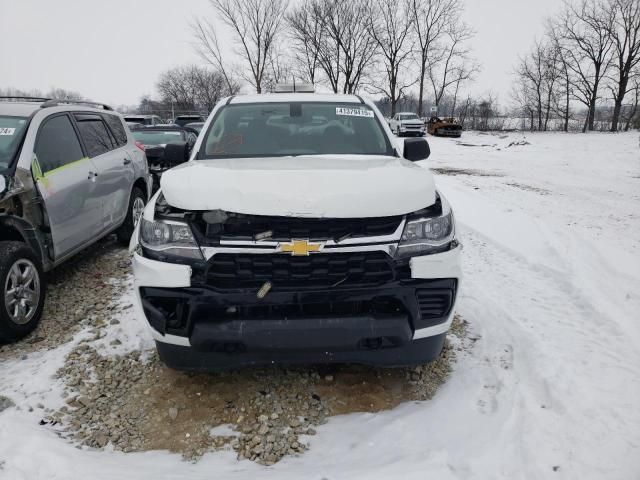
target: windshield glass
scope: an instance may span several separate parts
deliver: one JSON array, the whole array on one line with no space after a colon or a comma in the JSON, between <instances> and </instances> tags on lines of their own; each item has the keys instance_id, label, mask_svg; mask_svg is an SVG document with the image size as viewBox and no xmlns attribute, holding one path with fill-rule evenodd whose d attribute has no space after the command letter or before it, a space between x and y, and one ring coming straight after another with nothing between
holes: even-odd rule
<instances>
[{"instance_id":1,"label":"windshield glass","mask_svg":"<svg viewBox=\"0 0 640 480\"><path fill-rule=\"evenodd\" d=\"M184 134L180 131L156 131L134 130L133 129L132 134L135 139L145 145L161 145L171 143L184 142Z\"/></svg>"},{"instance_id":2,"label":"windshield glass","mask_svg":"<svg viewBox=\"0 0 640 480\"><path fill-rule=\"evenodd\" d=\"M28 123L28 119L24 117L6 116L0 116L0 171L8 168L15 154L20 142L24 130Z\"/></svg>"},{"instance_id":3,"label":"windshield glass","mask_svg":"<svg viewBox=\"0 0 640 480\"><path fill-rule=\"evenodd\" d=\"M401 121L402 120L417 120L420 118L415 114L404 114L400 116Z\"/></svg>"},{"instance_id":4,"label":"windshield glass","mask_svg":"<svg viewBox=\"0 0 640 480\"><path fill-rule=\"evenodd\" d=\"M227 105L220 110L208 130L198 156L199 159L340 154L393 155L393 150L381 125L370 108L362 104L349 104L320 102L283 102L279 103L245 104Z\"/></svg>"}]
</instances>

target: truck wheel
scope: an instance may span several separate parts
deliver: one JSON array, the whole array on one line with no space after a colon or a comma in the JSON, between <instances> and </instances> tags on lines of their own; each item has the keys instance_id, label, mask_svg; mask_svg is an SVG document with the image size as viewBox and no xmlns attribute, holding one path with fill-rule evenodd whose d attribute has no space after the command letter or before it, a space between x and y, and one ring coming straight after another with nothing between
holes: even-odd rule
<instances>
[{"instance_id":1,"label":"truck wheel","mask_svg":"<svg viewBox=\"0 0 640 480\"><path fill-rule=\"evenodd\" d=\"M127 246L137 223L141 217L145 206L145 195L138 187L134 187L131 194L126 219L116 232L118 240L122 245Z\"/></svg>"},{"instance_id":2,"label":"truck wheel","mask_svg":"<svg viewBox=\"0 0 640 480\"><path fill-rule=\"evenodd\" d=\"M24 337L34 330L38 324L42 315L45 299L46 285L40 261L34 251L24 243L15 241L0 241L0 287L2 291L0 298L0 341L14 341Z\"/></svg>"}]
</instances>

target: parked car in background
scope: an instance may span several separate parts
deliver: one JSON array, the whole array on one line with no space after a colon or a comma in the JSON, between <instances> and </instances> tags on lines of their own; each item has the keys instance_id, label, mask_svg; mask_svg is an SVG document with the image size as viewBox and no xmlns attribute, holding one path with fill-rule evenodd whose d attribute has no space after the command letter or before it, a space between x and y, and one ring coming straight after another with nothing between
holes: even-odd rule
<instances>
[{"instance_id":1,"label":"parked car in background","mask_svg":"<svg viewBox=\"0 0 640 480\"><path fill-rule=\"evenodd\" d=\"M204 116L199 115L195 114L197 115L180 115L176 117L173 121L173 123L180 126L184 126L190 123L200 122L204 122L205 120Z\"/></svg>"},{"instance_id":2,"label":"parked car in background","mask_svg":"<svg viewBox=\"0 0 640 480\"><path fill-rule=\"evenodd\" d=\"M107 106L87 102L21 97L0 97L0 290L0 340L11 341L25 336L36 327L42 314L46 287L44 273L111 232L115 232L120 242L127 244L150 193L150 177L144 152L139 148L121 116Z\"/></svg>"},{"instance_id":3,"label":"parked car in background","mask_svg":"<svg viewBox=\"0 0 640 480\"><path fill-rule=\"evenodd\" d=\"M394 133L398 136L413 135L423 136L425 132L425 127L423 121L419 118L417 114L409 112L400 112L393 116L389 121L389 126Z\"/></svg>"},{"instance_id":4,"label":"parked car in background","mask_svg":"<svg viewBox=\"0 0 640 480\"><path fill-rule=\"evenodd\" d=\"M139 127L131 130L134 138L145 151L149 166L150 171L153 177L153 189L154 193L159 187L159 183L163 172L180 163L186 161L198 137L198 132L190 128L165 125L163 126ZM172 147L167 150L169 145L186 145L186 151L182 157L175 157L175 149Z\"/></svg>"},{"instance_id":5,"label":"parked car in background","mask_svg":"<svg viewBox=\"0 0 640 480\"><path fill-rule=\"evenodd\" d=\"M159 125L164 123L160 117L156 115L125 115L124 119L126 123L131 125L136 124L142 125L149 126Z\"/></svg>"},{"instance_id":6,"label":"parked car in background","mask_svg":"<svg viewBox=\"0 0 640 480\"><path fill-rule=\"evenodd\" d=\"M424 137L400 140L393 136L374 103L355 95L295 93L296 84L290 93L248 95L223 99L210 114L211 128L199 136L189 161L168 171L163 176L160 189L146 207L131 244L137 312L148 323L162 361L175 369L206 370L274 363L360 363L385 366L416 365L438 357L452 320L461 274L459 258L461 248L457 240L452 209L443 195L436 190L432 173L415 162L429 157L429 145Z\"/></svg>"},{"instance_id":7,"label":"parked car in background","mask_svg":"<svg viewBox=\"0 0 640 480\"><path fill-rule=\"evenodd\" d=\"M454 137L458 138L461 137L462 131L462 126L456 122L454 118L446 118L442 119L438 117L431 117L427 123L427 129L428 133L434 136Z\"/></svg>"},{"instance_id":8,"label":"parked car in background","mask_svg":"<svg viewBox=\"0 0 640 480\"><path fill-rule=\"evenodd\" d=\"M204 125L204 122L193 122L195 123L190 123L185 125L186 128L191 128L197 131L199 135Z\"/></svg>"}]
</instances>

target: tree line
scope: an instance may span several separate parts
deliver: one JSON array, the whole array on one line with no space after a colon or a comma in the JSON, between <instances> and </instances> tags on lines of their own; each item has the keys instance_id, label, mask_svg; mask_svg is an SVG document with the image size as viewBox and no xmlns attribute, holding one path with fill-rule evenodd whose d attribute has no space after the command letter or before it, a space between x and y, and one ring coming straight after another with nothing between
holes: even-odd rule
<instances>
[{"instance_id":1,"label":"tree line","mask_svg":"<svg viewBox=\"0 0 640 480\"><path fill-rule=\"evenodd\" d=\"M582 132L594 130L596 117L603 109L603 101L614 106L610 110L610 131L628 130L637 119L640 96L640 0L565 0L561 12L547 20L546 31L542 39L536 40L529 53L520 59L515 71L515 80L512 96L521 114L529 119L529 129L544 131L550 129L550 119L561 118L561 130L568 131L570 123L576 116L575 106L579 105L586 112L582 126Z\"/></svg>"},{"instance_id":2,"label":"tree line","mask_svg":"<svg viewBox=\"0 0 640 480\"><path fill-rule=\"evenodd\" d=\"M409 89L417 89L419 98L417 106L418 115L424 115L424 99L429 94L438 105L447 95L453 98L452 112L464 84L473 78L480 68L471 55L470 44L474 31L462 20L463 0L303 0L292 5L286 0L209 0L214 14L211 18L198 19L191 25L198 53L224 81L221 89L227 93L236 91L241 81L247 82L259 93L271 90L276 83L297 81L324 85L336 93L356 93L364 91L389 98L390 113L394 114L399 101L406 96ZM218 27L213 18L225 26L232 36L233 46L223 45ZM161 96L176 98L166 87L164 74L158 85Z\"/></svg>"}]
</instances>

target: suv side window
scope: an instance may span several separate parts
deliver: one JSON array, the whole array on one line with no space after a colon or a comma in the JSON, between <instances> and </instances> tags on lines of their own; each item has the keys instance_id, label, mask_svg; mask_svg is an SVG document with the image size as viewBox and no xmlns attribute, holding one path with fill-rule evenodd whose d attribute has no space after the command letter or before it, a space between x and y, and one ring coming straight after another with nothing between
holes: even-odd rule
<instances>
[{"instance_id":1,"label":"suv side window","mask_svg":"<svg viewBox=\"0 0 640 480\"><path fill-rule=\"evenodd\" d=\"M127 135L121 119L118 116L109 114L104 114L103 117L110 128L119 148L127 144Z\"/></svg>"},{"instance_id":2,"label":"suv side window","mask_svg":"<svg viewBox=\"0 0 640 480\"><path fill-rule=\"evenodd\" d=\"M81 146L69 117L66 115L58 115L44 121L38 133L35 148L35 153L37 157L42 174L83 158L84 156Z\"/></svg>"},{"instance_id":3,"label":"suv side window","mask_svg":"<svg viewBox=\"0 0 640 480\"><path fill-rule=\"evenodd\" d=\"M110 134L106 126L99 115L75 114L75 118L82 138L88 153L91 158L101 155L115 148Z\"/></svg>"}]
</instances>

